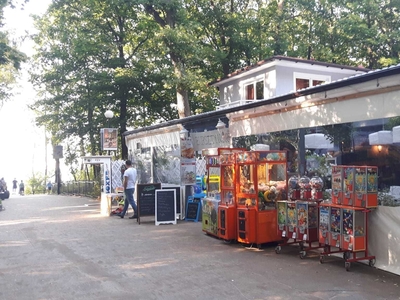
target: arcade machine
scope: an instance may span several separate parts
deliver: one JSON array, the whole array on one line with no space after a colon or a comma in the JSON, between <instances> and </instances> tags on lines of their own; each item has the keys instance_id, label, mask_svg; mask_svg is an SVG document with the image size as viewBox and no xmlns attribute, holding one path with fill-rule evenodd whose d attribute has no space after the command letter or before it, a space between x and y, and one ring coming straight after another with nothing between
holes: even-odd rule
<instances>
[{"instance_id":1,"label":"arcade machine","mask_svg":"<svg viewBox=\"0 0 400 300\"><path fill-rule=\"evenodd\" d=\"M227 148L220 148L218 149L220 161L220 183L221 201L218 207L218 236L222 239L229 242L236 241L237 236L236 215L236 196L235 185L236 163L236 153L243 151L245 149Z\"/></svg>"},{"instance_id":2,"label":"arcade machine","mask_svg":"<svg viewBox=\"0 0 400 300\"><path fill-rule=\"evenodd\" d=\"M202 230L206 233L213 236L218 237L218 208L220 201L220 160L217 148L211 148L203 151L203 155L205 156L206 160L206 169L207 177L206 181L207 189L207 196L201 199L202 207L201 209L202 213Z\"/></svg>"},{"instance_id":3,"label":"arcade machine","mask_svg":"<svg viewBox=\"0 0 400 300\"><path fill-rule=\"evenodd\" d=\"M237 196L237 240L242 243L249 244L256 244L260 248L262 243L272 242L281 240L277 228L277 215L276 202L280 200L287 200L287 151L244 151L237 154L236 194Z\"/></svg>"}]
</instances>

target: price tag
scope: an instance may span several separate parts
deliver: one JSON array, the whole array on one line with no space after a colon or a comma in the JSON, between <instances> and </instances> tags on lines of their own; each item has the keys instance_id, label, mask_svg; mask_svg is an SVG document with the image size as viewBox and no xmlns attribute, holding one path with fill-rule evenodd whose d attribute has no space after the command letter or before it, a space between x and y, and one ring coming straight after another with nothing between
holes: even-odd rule
<instances>
[{"instance_id":1,"label":"price tag","mask_svg":"<svg viewBox=\"0 0 400 300\"><path fill-rule=\"evenodd\" d=\"M296 232L293 232L292 238L295 239L296 239Z\"/></svg>"}]
</instances>

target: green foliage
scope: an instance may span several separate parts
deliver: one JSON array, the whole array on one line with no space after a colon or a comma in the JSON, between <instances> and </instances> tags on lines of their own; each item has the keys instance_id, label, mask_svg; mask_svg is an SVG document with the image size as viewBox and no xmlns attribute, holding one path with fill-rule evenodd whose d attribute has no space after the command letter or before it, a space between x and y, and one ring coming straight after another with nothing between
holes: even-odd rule
<instances>
[{"instance_id":1,"label":"green foliage","mask_svg":"<svg viewBox=\"0 0 400 300\"><path fill-rule=\"evenodd\" d=\"M31 107L38 113L37 124L46 126L51 134L53 144L67 143L68 163L74 176L78 176L77 157L87 154L100 154L99 131L107 122L103 114L107 109L111 109L115 116L110 122L111 127L118 127L121 134L129 128L143 127L189 115L214 110L216 104L212 99L218 96L218 91L209 87L208 83L273 55L284 55L357 66L361 64L371 68L378 68L400 62L400 15L398 9L399 1L362 0L358 1L338 0L313 1L305 0L265 1L242 0L238 1L175 0L171 1L157 0L110 0L59 0L53 2L45 16L35 19L39 33L33 37L38 51L31 74L36 87L42 91L41 98ZM273 133L263 138L270 143L296 152L298 141L298 132L294 131L285 136ZM340 140L344 148L350 147L352 128L345 124L334 129L326 128L324 133L334 140ZM255 143L264 143L257 137L245 137L237 140L237 146L248 148ZM128 157L124 139L120 138L122 158ZM6 4L5 0L1 0L0 8Z\"/></svg>"},{"instance_id":2,"label":"green foliage","mask_svg":"<svg viewBox=\"0 0 400 300\"><path fill-rule=\"evenodd\" d=\"M42 194L46 192L46 180L42 174L38 173L34 174L32 174L32 178L31 176L25 183L25 194L29 195L30 194Z\"/></svg>"}]
</instances>

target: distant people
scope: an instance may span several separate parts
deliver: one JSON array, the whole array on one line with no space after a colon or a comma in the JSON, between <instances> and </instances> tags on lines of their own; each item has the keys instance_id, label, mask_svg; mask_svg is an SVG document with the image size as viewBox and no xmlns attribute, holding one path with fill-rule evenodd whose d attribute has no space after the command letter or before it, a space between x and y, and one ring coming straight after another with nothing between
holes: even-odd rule
<instances>
[{"instance_id":1,"label":"distant people","mask_svg":"<svg viewBox=\"0 0 400 300\"><path fill-rule=\"evenodd\" d=\"M7 185L3 177L0 179L0 188L2 191L6 191L7 189Z\"/></svg>"},{"instance_id":2,"label":"distant people","mask_svg":"<svg viewBox=\"0 0 400 300\"><path fill-rule=\"evenodd\" d=\"M13 183L13 190L12 190L14 195L15 193L16 195L17 190L17 186L18 182L16 179L17 178L14 178Z\"/></svg>"},{"instance_id":3,"label":"distant people","mask_svg":"<svg viewBox=\"0 0 400 300\"><path fill-rule=\"evenodd\" d=\"M47 184L47 188L48 194L51 194L52 188L52 183L49 181Z\"/></svg>"},{"instance_id":4,"label":"distant people","mask_svg":"<svg viewBox=\"0 0 400 300\"><path fill-rule=\"evenodd\" d=\"M19 185L19 193L20 195L24 195L24 184L22 179Z\"/></svg>"}]
</instances>

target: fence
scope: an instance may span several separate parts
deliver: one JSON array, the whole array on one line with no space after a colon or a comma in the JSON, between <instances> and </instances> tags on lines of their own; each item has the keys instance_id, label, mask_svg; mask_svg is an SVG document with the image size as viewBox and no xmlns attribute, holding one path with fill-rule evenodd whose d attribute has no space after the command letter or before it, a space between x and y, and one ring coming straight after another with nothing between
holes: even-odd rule
<instances>
[{"instance_id":1,"label":"fence","mask_svg":"<svg viewBox=\"0 0 400 300\"><path fill-rule=\"evenodd\" d=\"M99 183L95 181L67 181L69 182L65 182L61 183L60 188L60 193L62 194L91 196L95 196L96 192L95 185L99 186ZM57 185L53 185L53 193L57 193Z\"/></svg>"}]
</instances>

